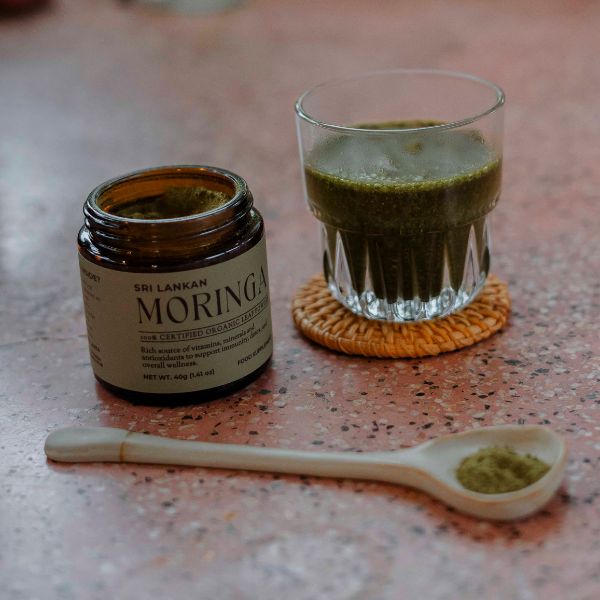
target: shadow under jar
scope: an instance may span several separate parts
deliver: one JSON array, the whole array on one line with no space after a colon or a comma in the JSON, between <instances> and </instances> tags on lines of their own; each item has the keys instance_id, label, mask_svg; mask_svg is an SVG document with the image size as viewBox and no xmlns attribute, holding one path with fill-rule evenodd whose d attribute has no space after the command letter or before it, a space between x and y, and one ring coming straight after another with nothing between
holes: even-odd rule
<instances>
[{"instance_id":1,"label":"shadow under jar","mask_svg":"<svg viewBox=\"0 0 600 600\"><path fill-rule=\"evenodd\" d=\"M212 167L196 166L172 166L138 171L106 182L92 191L84 206L85 223L78 236L81 277L92 366L97 379L110 391L138 403L172 405L199 402L223 395L252 381L268 365L272 352L271 324L264 226L245 181L233 173Z\"/></svg>"},{"instance_id":2,"label":"shadow under jar","mask_svg":"<svg viewBox=\"0 0 600 600\"><path fill-rule=\"evenodd\" d=\"M310 209L321 223L324 274L333 295L353 312L368 318L399 322L424 320L446 315L467 305L483 287L490 267L490 230L489 215L499 199L501 177L503 92L495 85L465 74L424 70L395 70L368 74L360 77L323 84L303 94L296 104L297 120L306 197Z\"/></svg>"}]
</instances>

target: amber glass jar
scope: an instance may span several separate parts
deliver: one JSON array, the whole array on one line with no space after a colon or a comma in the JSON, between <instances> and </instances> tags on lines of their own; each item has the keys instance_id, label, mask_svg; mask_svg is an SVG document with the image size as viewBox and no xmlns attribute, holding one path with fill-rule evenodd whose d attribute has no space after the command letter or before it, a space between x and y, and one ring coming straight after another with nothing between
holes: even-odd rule
<instances>
[{"instance_id":1,"label":"amber glass jar","mask_svg":"<svg viewBox=\"0 0 600 600\"><path fill-rule=\"evenodd\" d=\"M168 166L139 171L110 180L91 191L84 206L85 222L78 235L80 266L91 360L95 376L109 390L134 402L169 405L199 402L225 394L248 383L266 367L272 354L271 326L264 226L261 215L253 206L253 196L242 178L226 170L202 166ZM211 203L189 206L190 191L210 196Z\"/></svg>"}]
</instances>

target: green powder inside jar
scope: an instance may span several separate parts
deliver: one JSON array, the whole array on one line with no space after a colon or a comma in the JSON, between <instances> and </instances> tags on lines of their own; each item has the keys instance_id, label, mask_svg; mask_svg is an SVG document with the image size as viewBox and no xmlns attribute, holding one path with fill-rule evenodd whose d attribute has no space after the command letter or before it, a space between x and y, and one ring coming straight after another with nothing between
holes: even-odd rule
<instances>
[{"instance_id":1,"label":"green powder inside jar","mask_svg":"<svg viewBox=\"0 0 600 600\"><path fill-rule=\"evenodd\" d=\"M536 482L547 473L550 468L545 462L532 455L522 455L507 447L499 447L495 446L482 449L462 460L456 472L457 479L466 489L476 492L488 494L494 494L505 493L522 489Z\"/></svg>"},{"instance_id":2,"label":"green powder inside jar","mask_svg":"<svg viewBox=\"0 0 600 600\"><path fill-rule=\"evenodd\" d=\"M208 212L223 205L230 199L225 193L202 187L171 187L162 195L137 199L133 202L107 209L110 213L124 218L150 220L180 218Z\"/></svg>"}]
</instances>

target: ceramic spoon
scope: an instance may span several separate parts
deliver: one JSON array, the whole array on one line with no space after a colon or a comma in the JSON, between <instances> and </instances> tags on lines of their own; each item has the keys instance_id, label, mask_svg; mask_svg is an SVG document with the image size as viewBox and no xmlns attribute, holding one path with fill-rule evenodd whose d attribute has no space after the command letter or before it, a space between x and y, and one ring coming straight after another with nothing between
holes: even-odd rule
<instances>
[{"instance_id":1,"label":"ceramic spoon","mask_svg":"<svg viewBox=\"0 0 600 600\"><path fill-rule=\"evenodd\" d=\"M349 453L335 452L310 452L249 446L186 441L131 432L122 429L91 427L66 428L51 433L46 440L45 451L50 460L66 462L95 462L100 461L180 465L276 472L317 476L375 480L405 485L422 490L464 513L487 519L506 520L524 517L541 508L553 495L561 483L567 456L566 444L560 436L549 429L539 426L513 426L507 425L482 428L441 437L407 449L389 452ZM540 480L518 491L499 494L484 494L466 490L456 479L455 470L463 458L486 446L508 446L520 453L530 453L552 466Z\"/></svg>"}]
</instances>

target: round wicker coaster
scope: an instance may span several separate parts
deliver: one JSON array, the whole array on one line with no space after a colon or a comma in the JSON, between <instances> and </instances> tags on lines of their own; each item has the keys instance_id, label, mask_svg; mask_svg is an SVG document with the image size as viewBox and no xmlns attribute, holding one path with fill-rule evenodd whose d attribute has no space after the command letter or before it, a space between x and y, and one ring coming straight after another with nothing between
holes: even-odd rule
<instances>
[{"instance_id":1,"label":"round wicker coaster","mask_svg":"<svg viewBox=\"0 0 600 600\"><path fill-rule=\"evenodd\" d=\"M322 275L312 278L298 290L292 304L293 319L298 329L310 339L328 348L348 354L376 357L401 358L412 358L435 355L469 346L489 337L503 327L508 319L510 311L510 300L507 284L490 275L483 289L474 301L457 313L436 320L413 323L392 323L367 319L356 315L347 309L332 296Z\"/></svg>"}]
</instances>

